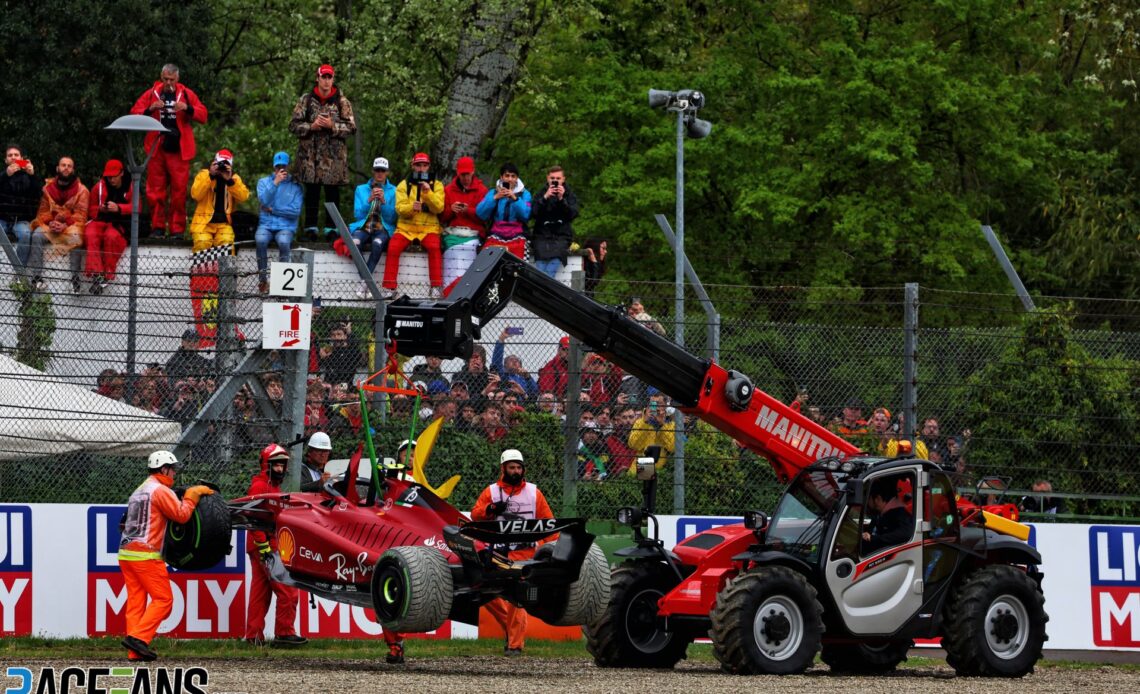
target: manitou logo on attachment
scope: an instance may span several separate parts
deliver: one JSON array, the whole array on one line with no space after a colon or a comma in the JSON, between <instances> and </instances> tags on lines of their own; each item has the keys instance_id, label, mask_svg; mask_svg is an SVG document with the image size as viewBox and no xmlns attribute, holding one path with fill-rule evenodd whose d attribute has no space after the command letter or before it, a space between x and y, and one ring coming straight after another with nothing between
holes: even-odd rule
<instances>
[{"instance_id":1,"label":"manitou logo on attachment","mask_svg":"<svg viewBox=\"0 0 1140 694\"><path fill-rule=\"evenodd\" d=\"M1140 647L1140 527L1118 526L1092 526L1089 530L1089 546L1093 631L1093 641L1096 646L1133 648Z\"/></svg>"},{"instance_id":2,"label":"manitou logo on attachment","mask_svg":"<svg viewBox=\"0 0 1140 694\"><path fill-rule=\"evenodd\" d=\"M27 635L31 633L32 619L32 587L31 583L32 551L31 535L32 529L31 508L26 506L0 506L0 636Z\"/></svg>"}]
</instances>

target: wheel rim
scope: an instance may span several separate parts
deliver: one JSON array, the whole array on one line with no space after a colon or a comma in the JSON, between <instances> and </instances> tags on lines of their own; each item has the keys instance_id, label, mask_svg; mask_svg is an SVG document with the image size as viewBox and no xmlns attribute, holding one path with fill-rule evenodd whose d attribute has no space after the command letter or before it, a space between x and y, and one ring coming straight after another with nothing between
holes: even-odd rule
<instances>
[{"instance_id":1,"label":"wheel rim","mask_svg":"<svg viewBox=\"0 0 1140 694\"><path fill-rule=\"evenodd\" d=\"M403 573L395 567L387 566L381 570L380 574L377 578L377 598L374 605L379 617L386 620L398 619L401 615L406 589Z\"/></svg>"},{"instance_id":2,"label":"wheel rim","mask_svg":"<svg viewBox=\"0 0 1140 694\"><path fill-rule=\"evenodd\" d=\"M1007 594L1000 596L991 603L986 615L984 628L988 647L995 656L1004 660L1012 659L1021 654L1027 644L1030 632L1028 611L1019 598Z\"/></svg>"},{"instance_id":3,"label":"wheel rim","mask_svg":"<svg viewBox=\"0 0 1140 694\"><path fill-rule=\"evenodd\" d=\"M772 660L783 660L789 658L797 651L803 640L805 627L802 613L796 602L785 596L775 596L765 600L755 614L753 626L753 634L757 646L766 657Z\"/></svg>"},{"instance_id":4,"label":"wheel rim","mask_svg":"<svg viewBox=\"0 0 1140 694\"><path fill-rule=\"evenodd\" d=\"M673 635L657 628L656 621L658 600L663 596L662 592L656 589L644 589L633 596L628 605L625 614L625 626L631 645L639 651L645 653L656 653L660 651L670 642Z\"/></svg>"}]
</instances>

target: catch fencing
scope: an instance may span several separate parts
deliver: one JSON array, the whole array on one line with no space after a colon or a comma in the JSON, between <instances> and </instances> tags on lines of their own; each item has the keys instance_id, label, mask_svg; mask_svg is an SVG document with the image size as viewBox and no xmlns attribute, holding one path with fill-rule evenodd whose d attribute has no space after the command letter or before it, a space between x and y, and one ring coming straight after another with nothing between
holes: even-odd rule
<instances>
[{"instance_id":1,"label":"catch fencing","mask_svg":"<svg viewBox=\"0 0 1140 694\"><path fill-rule=\"evenodd\" d=\"M690 295L684 329L686 349L750 376L757 387L788 403L800 396L804 413L829 426L857 411L864 420L886 407L898 438L915 437L968 481L995 474L1018 496L1039 479L1048 479L1073 514L1099 518L1140 516L1136 395L1140 374L1140 302L1038 297L1038 309L1064 318L1027 324L1026 313L1014 295L986 295L911 287L839 288L708 286L710 312ZM119 276L97 295L84 277L76 293L66 261L48 265L46 291L32 292L8 263L0 262L0 347L4 355L48 374L30 383L18 368L3 369L5 406L23 408L5 427L22 445L0 443L0 502L122 502L143 475L145 455L110 452L85 437L84 423L122 424L123 443L130 443L132 418L119 415L79 419L70 388L99 392L178 424L182 434L151 442L155 448L178 449L187 464L183 480L215 480L229 497L242 494L257 466L257 452L270 441L287 442L295 430L331 432L335 457L348 457L364 436L351 380L369 375L376 354L374 301L359 296L360 282L350 261L324 250L316 253L313 294L321 299L313 324L314 354L261 351L261 301L252 246L207 267L192 267L188 249L148 245L140 250L133 352L128 349L129 315L126 257ZM640 503L642 485L622 469L627 463L606 442L630 442L624 428L632 417L650 417L650 392L623 384L620 375L575 343L577 392L542 397L537 384L544 366L559 356L560 330L514 306L484 327L480 342L490 367L498 341L519 382L534 379L535 387L506 388L457 359L443 360L437 377L419 356L401 363L404 373L424 383L422 398L372 399L371 423L380 457L392 456L400 439L417 436L431 418L445 412L448 419L426 468L432 484L461 473L452 501L465 510L497 473L499 452L517 446L527 457L527 473L561 512L608 519L618 506ZM684 460L666 451L657 500L659 510L718 515L771 508L780 489L767 462L729 436L691 418L684 423ZM624 306L635 296L651 316L644 325L674 335L672 283L631 283L607 277L596 290L599 301ZM426 297L425 278L404 276L401 291ZM204 407L240 370L242 378L222 402ZM883 440L871 434L855 436L865 451L875 451ZM937 418L939 433L923 435L924 419ZM455 380L467 382L469 392L451 391Z\"/></svg>"}]
</instances>

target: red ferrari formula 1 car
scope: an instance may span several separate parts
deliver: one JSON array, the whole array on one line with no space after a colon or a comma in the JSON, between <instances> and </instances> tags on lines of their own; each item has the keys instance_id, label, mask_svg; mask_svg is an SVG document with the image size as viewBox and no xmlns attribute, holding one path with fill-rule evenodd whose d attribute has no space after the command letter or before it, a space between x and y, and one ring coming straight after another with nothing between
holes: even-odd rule
<instances>
[{"instance_id":1,"label":"red ferrari formula 1 car","mask_svg":"<svg viewBox=\"0 0 1140 694\"><path fill-rule=\"evenodd\" d=\"M358 479L360 452L351 460L343 480L329 480L320 492L273 493L240 498L229 503L234 525L274 534L279 551L268 560L273 579L334 601L373 608L382 627L401 632L432 632L448 619L477 625L479 606L501 596L551 625L581 625L600 615L609 601L609 566L600 548L595 545L583 519L521 519L505 514L500 520L473 522L425 486L393 475L376 481ZM533 560L512 561L507 558L509 548L555 537L539 547Z\"/></svg>"}]
</instances>

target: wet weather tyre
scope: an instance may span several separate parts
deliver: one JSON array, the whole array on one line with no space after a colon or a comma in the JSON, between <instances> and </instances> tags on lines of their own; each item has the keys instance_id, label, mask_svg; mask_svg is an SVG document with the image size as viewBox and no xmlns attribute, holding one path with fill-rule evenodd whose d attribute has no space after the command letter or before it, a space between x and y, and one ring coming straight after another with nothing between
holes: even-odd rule
<instances>
[{"instance_id":1,"label":"wet weather tyre","mask_svg":"<svg viewBox=\"0 0 1140 694\"><path fill-rule=\"evenodd\" d=\"M811 666L820 646L823 629L822 608L815 589L802 574L786 567L770 566L744 573L728 584L718 596L711 617L714 654L726 671L737 674L800 674Z\"/></svg>"},{"instance_id":2,"label":"wet weather tyre","mask_svg":"<svg viewBox=\"0 0 1140 694\"><path fill-rule=\"evenodd\" d=\"M628 562L613 570L611 578L611 593L609 603L599 617L584 628L587 649L599 667L628 668L671 668L684 657L692 637L684 633L663 631L657 626L658 600L678 585L678 578L666 564L658 562Z\"/></svg>"},{"instance_id":3,"label":"wet weather tyre","mask_svg":"<svg viewBox=\"0 0 1140 694\"><path fill-rule=\"evenodd\" d=\"M594 620L602 613L609 601L611 592L610 575L608 563L604 553L598 545L592 544L583 561L577 580L570 584L567 590L565 609L561 615L548 623L554 626L574 626L586 624Z\"/></svg>"},{"instance_id":4,"label":"wet weather tyre","mask_svg":"<svg viewBox=\"0 0 1140 694\"><path fill-rule=\"evenodd\" d=\"M1008 565L994 565L976 571L955 587L945 608L942 645L947 654L947 661L960 676L1020 677L1033 672L1036 663L1042 656L1042 646L1047 639L1046 628L1048 617L1044 609L1044 597L1037 583L1024 571Z\"/></svg>"},{"instance_id":5,"label":"wet weather tyre","mask_svg":"<svg viewBox=\"0 0 1140 694\"><path fill-rule=\"evenodd\" d=\"M181 570L201 570L210 568L221 562L232 551L232 526L230 510L225 499L216 493L201 497L189 520L182 524L168 523L162 551L163 560L172 567Z\"/></svg>"},{"instance_id":6,"label":"wet weather tyre","mask_svg":"<svg viewBox=\"0 0 1140 694\"><path fill-rule=\"evenodd\" d=\"M371 585L373 604L377 619L384 628L392 631L416 633L433 631L443 624L450 612L453 596L453 580L447 561L438 549L418 546L400 546L391 548L382 554L374 569Z\"/></svg>"},{"instance_id":7,"label":"wet weather tyre","mask_svg":"<svg viewBox=\"0 0 1140 694\"><path fill-rule=\"evenodd\" d=\"M845 674L874 675L884 674L894 671L899 664L907 660L907 654L914 642L908 639L873 644L861 643L856 644L846 643L823 644L820 659L829 666L833 672Z\"/></svg>"}]
</instances>

